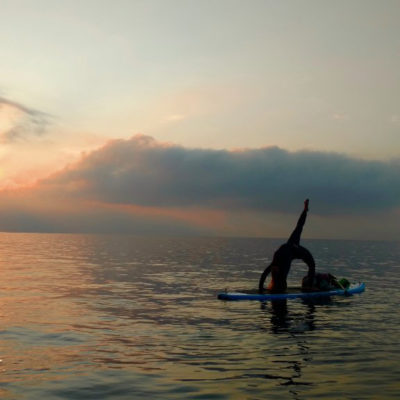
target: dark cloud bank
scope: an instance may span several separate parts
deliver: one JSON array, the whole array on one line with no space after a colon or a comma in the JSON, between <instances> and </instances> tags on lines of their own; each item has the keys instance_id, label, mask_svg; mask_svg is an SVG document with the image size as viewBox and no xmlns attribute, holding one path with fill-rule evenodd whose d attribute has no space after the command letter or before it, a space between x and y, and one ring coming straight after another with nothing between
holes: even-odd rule
<instances>
[{"instance_id":1,"label":"dark cloud bank","mask_svg":"<svg viewBox=\"0 0 400 400\"><path fill-rule=\"evenodd\" d=\"M291 233L305 197L311 198L311 214L304 236L323 238L400 239L400 161L366 161L339 154L307 151L290 152L274 147L235 151L185 148L180 146L160 143L148 136L136 136L129 140L113 140L98 150L82 156L80 161L39 182L36 186L15 191L4 191L0 197L0 230L15 231L128 233L149 234L263 236L284 237Z\"/></svg>"},{"instance_id":2,"label":"dark cloud bank","mask_svg":"<svg viewBox=\"0 0 400 400\"><path fill-rule=\"evenodd\" d=\"M400 207L400 162L395 160L386 162L361 160L339 154L310 151L290 152L274 147L234 151L202 149L188 149L180 146L162 144L147 136L136 136L129 140L116 140L84 157L80 162L43 182L48 190L68 191L69 196L95 199L103 202L162 207L188 207L195 206L226 210L248 210L290 213L299 211L299 203L306 197L312 198L312 212L323 215L338 214L361 215L389 211Z\"/></svg>"}]
</instances>

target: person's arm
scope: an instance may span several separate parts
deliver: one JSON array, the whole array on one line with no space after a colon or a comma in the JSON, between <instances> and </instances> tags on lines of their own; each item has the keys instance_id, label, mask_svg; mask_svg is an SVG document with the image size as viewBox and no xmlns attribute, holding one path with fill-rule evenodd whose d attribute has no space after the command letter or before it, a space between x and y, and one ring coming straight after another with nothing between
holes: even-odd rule
<instances>
[{"instance_id":1,"label":"person's arm","mask_svg":"<svg viewBox=\"0 0 400 400\"><path fill-rule=\"evenodd\" d=\"M261 276L259 282L259 292L262 293L263 293L264 289L264 285L265 281L271 270L272 266L272 264L270 264L264 271Z\"/></svg>"},{"instance_id":2,"label":"person's arm","mask_svg":"<svg viewBox=\"0 0 400 400\"><path fill-rule=\"evenodd\" d=\"M310 282L314 282L315 272L315 264L313 260L312 263L305 263L307 264L309 269L308 274L309 280Z\"/></svg>"},{"instance_id":3,"label":"person's arm","mask_svg":"<svg viewBox=\"0 0 400 400\"><path fill-rule=\"evenodd\" d=\"M308 271L307 280L306 280L310 287L313 286L315 274L315 262L313 257L311 253L305 248L301 246L297 249L297 251L296 258L301 259L308 267Z\"/></svg>"}]
</instances>

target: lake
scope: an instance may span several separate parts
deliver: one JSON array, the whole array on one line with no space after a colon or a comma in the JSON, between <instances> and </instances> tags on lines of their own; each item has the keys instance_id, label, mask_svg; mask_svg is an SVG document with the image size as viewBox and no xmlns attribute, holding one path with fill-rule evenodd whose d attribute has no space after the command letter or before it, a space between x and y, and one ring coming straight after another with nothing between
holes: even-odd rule
<instances>
[{"instance_id":1,"label":"lake","mask_svg":"<svg viewBox=\"0 0 400 400\"><path fill-rule=\"evenodd\" d=\"M314 254L318 271L367 283L364 294L311 302L293 300L273 304L256 302L223 302L215 297L220 290L256 289L259 277L281 240L269 239L144 237L109 235L20 234L2 233L0 237L0 398L5 399L198 399L396 399L400 397L399 328L400 242L303 240L302 244ZM293 262L288 284L298 285L308 268L300 262Z\"/></svg>"}]
</instances>

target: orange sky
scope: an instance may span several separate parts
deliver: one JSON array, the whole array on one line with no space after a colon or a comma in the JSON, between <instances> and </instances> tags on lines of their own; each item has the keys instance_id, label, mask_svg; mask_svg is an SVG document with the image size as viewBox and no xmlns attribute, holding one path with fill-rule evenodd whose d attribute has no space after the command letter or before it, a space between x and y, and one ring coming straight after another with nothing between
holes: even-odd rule
<instances>
[{"instance_id":1,"label":"orange sky","mask_svg":"<svg viewBox=\"0 0 400 400\"><path fill-rule=\"evenodd\" d=\"M241 1L195 2L168 1L104 3L103 7L93 7L93 2L15 1L4 0L2 4L0 31L2 58L0 66L0 190L7 221L0 229L75 230L106 230L107 224L116 230L130 231L128 220L141 231L185 231L217 234L286 236L286 224L291 224L304 197L313 195L317 223L309 232L310 236L398 238L399 219L396 189L400 143L400 52L400 8L396 2L360 0L349 2L256 2L250 7ZM110 156L113 140L121 140L121 156L138 144L138 134L151 136L153 149L145 152L149 160L161 154L159 170L143 159L135 167L144 169L141 180L129 160L124 161L132 176L123 176L128 184L133 179L138 188L125 197L118 185L121 167L115 159L110 167L113 174L108 173L105 158L91 170L80 169L87 162L94 162L92 153ZM63 171L68 165L76 173L94 173L86 181L102 192L70 196L73 184ZM65 183L43 198L44 178L55 181L55 173L64 177ZM258 171L259 158L265 148L282 149L269 152L264 174ZM169 176L170 165L191 169L192 181L201 182L202 191L178 168ZM249 165L233 155L232 149L242 149ZM111 186L103 188L98 175L103 170ZM22 201L18 192L3 191L25 187L26 200ZM296 167L308 175L305 181L295 175ZM112 191L120 196L117 203L101 196L112 197ZM221 167L229 178L230 186L220 176ZM275 194L275 199L263 192L265 186ZM79 226L79 218L85 218L84 226ZM268 202L263 210L259 202ZM195 194L205 202L195 201ZM216 164L208 164L207 156ZM112 224L113 216L120 222Z\"/></svg>"}]
</instances>

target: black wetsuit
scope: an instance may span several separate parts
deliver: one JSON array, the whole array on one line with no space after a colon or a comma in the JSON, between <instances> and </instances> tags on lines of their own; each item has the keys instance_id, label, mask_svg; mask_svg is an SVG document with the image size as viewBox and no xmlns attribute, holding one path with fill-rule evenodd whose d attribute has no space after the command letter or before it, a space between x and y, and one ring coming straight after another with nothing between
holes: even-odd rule
<instances>
[{"instance_id":1,"label":"black wetsuit","mask_svg":"<svg viewBox=\"0 0 400 400\"><path fill-rule=\"evenodd\" d=\"M309 270L308 274L312 283L315 273L315 263L312 254L305 248L299 245L300 238L307 214L307 210L304 210L299 219L295 229L286 243L279 247L279 248L274 254L272 262L265 270L261 276L259 282L259 291L263 293L264 283L269 273L272 271L273 281L273 286L270 291L278 292L282 292L286 290L287 286L286 280L291 266L291 262L295 259L302 259L308 266Z\"/></svg>"}]
</instances>

